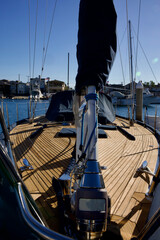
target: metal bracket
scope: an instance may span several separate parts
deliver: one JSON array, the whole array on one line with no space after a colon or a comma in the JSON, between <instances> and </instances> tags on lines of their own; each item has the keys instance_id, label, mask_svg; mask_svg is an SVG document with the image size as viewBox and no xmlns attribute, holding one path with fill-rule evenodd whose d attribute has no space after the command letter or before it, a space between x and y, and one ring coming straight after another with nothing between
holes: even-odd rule
<instances>
[{"instance_id":1,"label":"metal bracket","mask_svg":"<svg viewBox=\"0 0 160 240\"><path fill-rule=\"evenodd\" d=\"M31 164L29 163L27 159L23 159L23 162L24 166L20 167L20 171L22 172L26 170L33 170L33 168Z\"/></svg>"},{"instance_id":2,"label":"metal bracket","mask_svg":"<svg viewBox=\"0 0 160 240\"><path fill-rule=\"evenodd\" d=\"M144 161L140 167L140 168L137 169L137 172L145 173L152 176L155 176L155 174L149 169L150 168L146 166L148 165L147 161Z\"/></svg>"},{"instance_id":3,"label":"metal bracket","mask_svg":"<svg viewBox=\"0 0 160 240\"><path fill-rule=\"evenodd\" d=\"M105 166L100 166L101 171L102 170L106 170L108 168Z\"/></svg>"}]
</instances>

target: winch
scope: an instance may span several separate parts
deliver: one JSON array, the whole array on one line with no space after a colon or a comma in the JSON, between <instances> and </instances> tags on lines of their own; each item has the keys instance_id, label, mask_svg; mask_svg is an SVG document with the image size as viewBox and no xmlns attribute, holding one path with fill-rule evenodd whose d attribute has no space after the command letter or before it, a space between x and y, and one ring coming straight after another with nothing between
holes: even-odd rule
<instances>
[{"instance_id":1,"label":"winch","mask_svg":"<svg viewBox=\"0 0 160 240\"><path fill-rule=\"evenodd\" d=\"M76 220L77 230L81 232L84 239L96 239L102 236L103 232L105 232L107 228L107 220L109 212L109 203L108 205L109 199L105 188L104 183L99 164L96 160L88 160L86 165L87 165L83 175L80 182L80 187L74 192L73 196L74 200L72 198L72 209L75 210L75 216Z\"/></svg>"}]
</instances>

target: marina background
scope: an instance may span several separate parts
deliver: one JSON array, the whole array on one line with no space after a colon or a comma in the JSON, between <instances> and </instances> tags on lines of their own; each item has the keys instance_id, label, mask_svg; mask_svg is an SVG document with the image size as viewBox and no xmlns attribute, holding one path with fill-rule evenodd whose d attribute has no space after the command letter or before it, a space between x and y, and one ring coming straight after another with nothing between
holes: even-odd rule
<instances>
[{"instance_id":1,"label":"marina background","mask_svg":"<svg viewBox=\"0 0 160 240\"><path fill-rule=\"evenodd\" d=\"M30 114L30 100L28 99L2 99L0 103L1 108L2 110L3 108L5 121L8 128L12 125L18 121L28 118L29 118ZM35 108L35 110L34 117L42 115L45 115L49 105L49 100L40 100L38 101L32 101L31 104L31 116L33 116L33 112ZM8 115L7 113L8 111Z\"/></svg>"},{"instance_id":2,"label":"marina background","mask_svg":"<svg viewBox=\"0 0 160 240\"><path fill-rule=\"evenodd\" d=\"M5 1L1 1L1 13L0 17L1 23L1 31L0 48L1 52L0 67L0 79L17 80L19 79L23 82L28 82L29 70L29 16L28 1L16 0L16 5L14 0L9 0ZM52 29L46 62L44 69L43 77L50 77L50 79L56 79L67 82L67 53L70 52L70 87L74 88L75 84L75 78L77 71L76 48L77 41L79 0L75 1L71 0L66 1L60 0L57 3L54 19L53 29ZM114 84L124 82L121 63L121 52L124 70L125 80L125 84L130 83L129 75L127 37L127 32L126 28L127 24L126 15L126 9L128 11L128 18L132 21L133 31L132 30L134 46L134 54L135 52L137 37L136 35L138 23L139 1L128 0L128 8L126 8L126 0L114 0L114 3L118 18L117 21L117 35L119 40L120 52L118 48L117 51L116 57L109 79L109 83ZM141 1L141 13L139 31L139 40L145 51L149 62L152 67L154 74L159 82L160 71L159 64L160 55L159 46L160 33L159 29L160 15L160 0L154 0L152 1ZM51 20L55 1L48 0L47 22L46 27L46 34L44 35L46 1L42 0L39 0L38 13L37 40L38 39L36 47L36 57L34 75L29 77L35 77L40 74L42 65L43 41L45 36L46 44L50 28ZM144 82L155 81L154 77L147 63L146 59L140 46L139 45L136 79ZM30 1L31 35L31 64L33 61L33 52L35 32L36 10L36 1Z\"/></svg>"},{"instance_id":3,"label":"marina background","mask_svg":"<svg viewBox=\"0 0 160 240\"><path fill-rule=\"evenodd\" d=\"M22 120L26 118L29 118L30 114L30 100L28 99L4 99L0 101L0 105L4 112L4 117L6 122L7 128L10 124L10 126L18 121ZM34 117L42 115L45 115L47 110L49 106L49 100L40 100L36 101L32 101L31 107L32 106L31 116L33 116L33 112L35 108L35 110ZM155 112L157 111L157 117L160 117L160 104L150 104L147 108L143 107L143 121L146 113L146 116L155 116ZM115 112L117 115L128 118L128 107L126 106L114 106ZM130 115L131 113L131 107L130 109ZM7 110L8 112L8 118L7 115Z\"/></svg>"}]
</instances>

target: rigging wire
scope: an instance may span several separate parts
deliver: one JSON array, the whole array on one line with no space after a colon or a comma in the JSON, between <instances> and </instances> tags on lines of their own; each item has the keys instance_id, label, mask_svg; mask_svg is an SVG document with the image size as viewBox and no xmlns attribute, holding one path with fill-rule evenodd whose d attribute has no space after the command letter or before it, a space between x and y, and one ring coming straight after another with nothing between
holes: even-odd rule
<instances>
[{"instance_id":1,"label":"rigging wire","mask_svg":"<svg viewBox=\"0 0 160 240\"><path fill-rule=\"evenodd\" d=\"M43 45L42 59L42 66L43 64L45 53L45 41L46 31L47 17L48 4L48 0L46 0L45 13L45 19L44 28L44 32Z\"/></svg>"},{"instance_id":2,"label":"rigging wire","mask_svg":"<svg viewBox=\"0 0 160 240\"><path fill-rule=\"evenodd\" d=\"M127 28L128 27L126 27L123 34L122 38L120 42L120 47L122 43L125 36L125 35Z\"/></svg>"},{"instance_id":3,"label":"rigging wire","mask_svg":"<svg viewBox=\"0 0 160 240\"><path fill-rule=\"evenodd\" d=\"M31 45L30 32L30 0L28 0L28 5L29 19L29 79L31 76Z\"/></svg>"},{"instance_id":4,"label":"rigging wire","mask_svg":"<svg viewBox=\"0 0 160 240\"><path fill-rule=\"evenodd\" d=\"M137 35L137 40L136 49L136 53L135 57L136 55L135 60L135 77L134 78L136 82L136 76L137 68L137 64L138 50L138 46L139 44L138 43L139 35L140 21L141 5L141 0L139 2L139 9L138 20Z\"/></svg>"},{"instance_id":5,"label":"rigging wire","mask_svg":"<svg viewBox=\"0 0 160 240\"><path fill-rule=\"evenodd\" d=\"M158 83L158 81L154 73L150 63L149 62L149 61L145 52L138 38L138 42L144 55L147 62L149 66L154 78L157 83ZM136 34L135 30L134 29L132 25L132 27L135 34Z\"/></svg>"},{"instance_id":6,"label":"rigging wire","mask_svg":"<svg viewBox=\"0 0 160 240\"><path fill-rule=\"evenodd\" d=\"M136 43L135 45L135 39L133 35L133 46L134 56L136 56L136 45L135 47ZM134 64L135 67L136 65L136 60L137 59L133 58ZM138 70L138 66L135 68L137 68L136 73ZM136 81L135 77L134 80ZM133 30L133 25L132 28Z\"/></svg>"},{"instance_id":7,"label":"rigging wire","mask_svg":"<svg viewBox=\"0 0 160 240\"><path fill-rule=\"evenodd\" d=\"M137 73L139 70L138 64L137 66L136 64L136 60L137 59L133 58L134 64L134 68L136 65L136 76L134 79L135 83L136 81L137 80L138 81L136 78L138 76ZM134 40L135 40L135 38L137 39L137 37L135 37L134 39L134 35L133 37L133 46L134 52L134 56L136 56L136 44ZM132 24L132 28L133 30L133 26ZM141 60L140 58L139 62Z\"/></svg>"},{"instance_id":8,"label":"rigging wire","mask_svg":"<svg viewBox=\"0 0 160 240\"><path fill-rule=\"evenodd\" d=\"M126 11L127 21L127 25L128 41L128 46L129 62L129 67L130 79L130 83L132 91L131 90L132 100L132 122L133 124L134 112L134 90L133 75L132 60L132 46L131 31L131 25L129 20L128 22L128 4L127 0L126 1Z\"/></svg>"},{"instance_id":9,"label":"rigging wire","mask_svg":"<svg viewBox=\"0 0 160 240\"><path fill-rule=\"evenodd\" d=\"M35 35L34 48L34 52L33 63L32 76L34 79L34 74L35 60L36 47L36 43L37 31L37 27L38 13L38 0L37 0L37 4L36 13L36 18L35 31Z\"/></svg>"},{"instance_id":10,"label":"rigging wire","mask_svg":"<svg viewBox=\"0 0 160 240\"><path fill-rule=\"evenodd\" d=\"M118 48L120 55L120 60L122 71L123 83L125 87L125 78L123 65L121 52L121 48L120 47L123 41L127 28L125 28L121 41L120 42L118 37L117 36Z\"/></svg>"},{"instance_id":11,"label":"rigging wire","mask_svg":"<svg viewBox=\"0 0 160 240\"><path fill-rule=\"evenodd\" d=\"M129 34L129 26L128 11L128 1L126 0L126 13L127 27L127 32L128 46L128 53L129 67L130 82L131 85L131 70L130 55L130 49L129 45L130 47Z\"/></svg>"},{"instance_id":12,"label":"rigging wire","mask_svg":"<svg viewBox=\"0 0 160 240\"><path fill-rule=\"evenodd\" d=\"M122 71L123 81L124 87L125 85L125 79L123 66L121 52L120 47L119 38L117 37L118 42L117 40L118 44L118 46L120 58L120 60Z\"/></svg>"},{"instance_id":13,"label":"rigging wire","mask_svg":"<svg viewBox=\"0 0 160 240\"><path fill-rule=\"evenodd\" d=\"M48 39L45 51L45 53L42 65L41 73L41 77L42 77L43 69L44 71L44 66L46 58L48 48L49 44L49 42L52 30L54 19L55 13L57 2L57 0L55 0L55 3L53 9L52 18L49 32Z\"/></svg>"}]
</instances>

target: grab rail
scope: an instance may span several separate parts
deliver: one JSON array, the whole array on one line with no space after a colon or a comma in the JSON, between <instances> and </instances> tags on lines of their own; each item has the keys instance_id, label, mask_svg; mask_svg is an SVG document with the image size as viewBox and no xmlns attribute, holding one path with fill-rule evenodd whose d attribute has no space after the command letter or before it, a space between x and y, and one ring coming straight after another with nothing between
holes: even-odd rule
<instances>
[{"instance_id":1,"label":"grab rail","mask_svg":"<svg viewBox=\"0 0 160 240\"><path fill-rule=\"evenodd\" d=\"M49 101L41 101L36 103L36 108L33 104L33 102L32 101L32 106L29 106L29 102L28 101L24 103L25 102L18 102L9 100L5 102L2 101L1 104L0 104L3 111L3 113L7 127L9 131L11 130L11 126L17 122L22 121L20 120L32 118L33 113L34 115L34 117L41 116L45 116L47 110L49 105ZM10 103L11 101L11 105ZM0 130L1 132L1 128Z\"/></svg>"},{"instance_id":2,"label":"grab rail","mask_svg":"<svg viewBox=\"0 0 160 240\"><path fill-rule=\"evenodd\" d=\"M20 207L22 215L25 221L31 229L37 233L43 238L46 240L67 240L72 239L68 237L55 232L51 230L46 227L45 226L41 220L42 224L35 219L31 214L28 208L26 200L23 192L21 183L18 183L18 191L20 202Z\"/></svg>"},{"instance_id":3,"label":"grab rail","mask_svg":"<svg viewBox=\"0 0 160 240\"><path fill-rule=\"evenodd\" d=\"M13 157L11 146L10 138L9 135L6 125L2 112L1 107L0 110L0 121L4 136L5 140L5 147L7 148L8 154L14 167L15 167L16 170L17 168L17 166Z\"/></svg>"}]
</instances>

